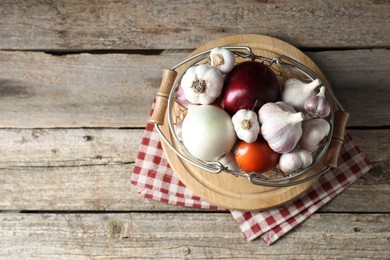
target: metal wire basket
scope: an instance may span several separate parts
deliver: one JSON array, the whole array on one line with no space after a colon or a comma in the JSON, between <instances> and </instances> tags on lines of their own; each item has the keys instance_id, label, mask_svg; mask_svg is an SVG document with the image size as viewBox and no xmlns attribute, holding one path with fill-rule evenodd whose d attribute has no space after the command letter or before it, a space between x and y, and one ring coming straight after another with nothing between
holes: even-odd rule
<instances>
[{"instance_id":1,"label":"metal wire basket","mask_svg":"<svg viewBox=\"0 0 390 260\"><path fill-rule=\"evenodd\" d=\"M287 174L275 167L271 170L266 172L253 172L249 173L242 171L236 171L229 169L219 161L203 161L197 158L190 153L179 138L177 131L177 127L184 118L187 110L182 106L178 106L175 97L182 77L189 67L204 63L209 63L209 56L211 49L209 49L192 56L182 61L171 68L171 71L176 71L179 67L181 71L176 77L167 97L167 108L166 108L169 127L173 140L181 149L176 148L160 129L159 123L155 123L155 126L162 139L173 152L185 162L213 174L231 174L237 177L243 177L248 179L252 184L271 187L287 187L303 183L318 177L328 171L333 167L327 166L321 170L311 174L307 174L323 159L330 145L334 130L335 114L332 108L330 115L326 119L330 125L330 130L328 136L326 136L322 145L317 151L313 153L313 163L304 169ZM248 60L257 61L269 66L275 73L281 85L286 79L294 77L306 82L309 82L319 78L313 71L299 62L287 56L281 56L274 58L265 57L255 54L249 46L222 46L233 52L236 57L236 63ZM327 88L327 99L332 99L336 105L338 110L345 111L329 87L323 82L321 83Z\"/></svg>"}]
</instances>

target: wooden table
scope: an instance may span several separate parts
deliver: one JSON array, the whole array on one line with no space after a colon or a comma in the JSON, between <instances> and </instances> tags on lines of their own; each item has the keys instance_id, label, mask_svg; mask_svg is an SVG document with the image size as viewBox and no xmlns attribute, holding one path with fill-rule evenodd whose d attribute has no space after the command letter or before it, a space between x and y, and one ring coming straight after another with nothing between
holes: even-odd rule
<instances>
[{"instance_id":1,"label":"wooden table","mask_svg":"<svg viewBox=\"0 0 390 260\"><path fill-rule=\"evenodd\" d=\"M205 3L197 1L18 1L0 2L0 259L48 259L189 258L216 259L281 258L390 258L390 104L389 100L390 70L390 2L385 0L305 1L214 1ZM348 131L375 166L372 170L331 202L272 246L267 247L259 240L246 243L229 213L204 211L167 205L137 197L135 187L130 186L130 178L143 129L164 68L168 68L180 61L199 45L216 38L241 33L254 33L274 36L299 47L319 65L330 81L339 100L351 114Z\"/></svg>"}]
</instances>

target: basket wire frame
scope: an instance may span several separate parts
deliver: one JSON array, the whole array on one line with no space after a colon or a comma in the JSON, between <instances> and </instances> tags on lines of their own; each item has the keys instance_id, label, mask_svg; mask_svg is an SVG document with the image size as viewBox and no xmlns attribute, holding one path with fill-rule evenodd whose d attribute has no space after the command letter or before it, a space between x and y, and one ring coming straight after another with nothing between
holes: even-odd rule
<instances>
[{"instance_id":1,"label":"basket wire frame","mask_svg":"<svg viewBox=\"0 0 390 260\"><path fill-rule=\"evenodd\" d=\"M322 170L311 175L298 178L306 173L316 166L325 155L330 143L334 127L334 113L332 109L327 121L330 123L330 131L326 139L326 143L314 153L314 159L312 164L304 169L287 175L275 168L265 173L236 171L227 168L221 163L217 161L202 161L191 154L186 148L178 136L175 127L177 123L183 119L184 115L182 114L173 117L171 112L175 102L175 95L182 77L188 68L200 63L208 63L209 52L213 49L208 49L185 59L171 68L171 70L175 70L186 64L187 67L177 76L169 93L167 110L169 130L172 135L175 142L180 146L181 152L174 146L161 130L159 125L155 123L155 127L160 136L170 149L185 162L213 174L218 174L222 172L226 172L238 177L245 177L254 185L273 187L287 187L300 184L316 178L329 171L332 167L326 167ZM222 46L232 51L237 56L245 60L259 61L271 67L280 81L287 79L286 74L297 77L306 81L312 81L319 78L315 73L305 66L297 61L287 56L281 56L274 58L270 58L254 54L253 50L248 46ZM327 92L335 102L337 107L342 111L345 111L333 93L329 88ZM321 85L326 85L322 81Z\"/></svg>"}]
</instances>

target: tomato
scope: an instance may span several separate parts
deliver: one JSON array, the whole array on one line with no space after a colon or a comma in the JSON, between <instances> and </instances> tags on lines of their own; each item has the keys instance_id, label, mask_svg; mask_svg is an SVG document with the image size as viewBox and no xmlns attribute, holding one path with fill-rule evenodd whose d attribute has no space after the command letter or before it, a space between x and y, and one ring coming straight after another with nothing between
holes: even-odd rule
<instances>
[{"instance_id":1,"label":"tomato","mask_svg":"<svg viewBox=\"0 0 390 260\"><path fill-rule=\"evenodd\" d=\"M263 138L259 138L258 140L252 143L247 143L244 141L239 142L235 151L235 159L239 167L246 172L259 172L259 173L267 171L271 169L277 165L280 157L280 154L274 151L270 148L268 144Z\"/></svg>"}]
</instances>

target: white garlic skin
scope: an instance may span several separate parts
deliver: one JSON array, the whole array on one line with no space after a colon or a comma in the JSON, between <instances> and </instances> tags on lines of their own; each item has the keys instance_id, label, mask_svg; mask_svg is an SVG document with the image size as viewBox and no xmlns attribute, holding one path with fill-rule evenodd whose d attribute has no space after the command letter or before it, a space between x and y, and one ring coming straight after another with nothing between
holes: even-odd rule
<instances>
[{"instance_id":1,"label":"white garlic skin","mask_svg":"<svg viewBox=\"0 0 390 260\"><path fill-rule=\"evenodd\" d=\"M303 113L297 112L290 106L282 102L278 102L274 103L270 102L265 104L260 108L259 113L259 118L261 125L261 133L264 138L268 143L271 149L279 153L287 153L293 150L302 136L302 129L301 125L304 118Z\"/></svg>"},{"instance_id":2,"label":"white garlic skin","mask_svg":"<svg viewBox=\"0 0 390 260\"><path fill-rule=\"evenodd\" d=\"M236 162L234 156L235 155L231 152L221 157L218 161L225 167L229 170L238 171L240 170L240 168Z\"/></svg>"},{"instance_id":3,"label":"white garlic skin","mask_svg":"<svg viewBox=\"0 0 390 260\"><path fill-rule=\"evenodd\" d=\"M217 47L219 48L213 48L210 53L210 65L220 70L223 74L227 74L228 73L233 69L235 62L235 57L233 52L227 49L222 47Z\"/></svg>"},{"instance_id":4,"label":"white garlic skin","mask_svg":"<svg viewBox=\"0 0 390 260\"><path fill-rule=\"evenodd\" d=\"M313 152L317 150L320 146L322 140L329 134L330 130L330 124L324 119L311 119L304 121L302 124L302 129L303 131L302 136L299 142L299 145L304 149L310 152Z\"/></svg>"},{"instance_id":5,"label":"white garlic skin","mask_svg":"<svg viewBox=\"0 0 390 260\"><path fill-rule=\"evenodd\" d=\"M244 141L248 143L252 143L256 141L260 132L260 125L258 121L258 118L255 112L251 110L242 109L238 111L237 111L235 115L232 117L232 120L236 134L239 139Z\"/></svg>"},{"instance_id":6,"label":"white garlic skin","mask_svg":"<svg viewBox=\"0 0 390 260\"><path fill-rule=\"evenodd\" d=\"M313 118L323 118L328 117L331 111L331 108L325 96L325 87L321 86L319 93L317 95L310 98L304 103L304 107L306 112Z\"/></svg>"},{"instance_id":7,"label":"white garlic skin","mask_svg":"<svg viewBox=\"0 0 390 260\"><path fill-rule=\"evenodd\" d=\"M196 66L191 67L186 71L181 80L181 86L183 90L185 98L192 104L200 104L207 105L212 103L216 98L220 96L224 82L223 76L220 71L215 68L205 64L201 64Z\"/></svg>"},{"instance_id":8,"label":"white garlic skin","mask_svg":"<svg viewBox=\"0 0 390 260\"><path fill-rule=\"evenodd\" d=\"M313 158L310 152L303 149L297 147L292 151L291 152L282 154L279 160L279 167L283 172L287 173L291 173L298 170L303 169L307 167L312 164L313 160Z\"/></svg>"},{"instance_id":9,"label":"white garlic skin","mask_svg":"<svg viewBox=\"0 0 390 260\"><path fill-rule=\"evenodd\" d=\"M289 105L293 106L296 110L300 111L304 111L304 105L307 99L311 97L316 95L316 89L321 83L320 79L316 79L309 83L305 83L295 78L288 78L284 83L284 88L282 92L282 101Z\"/></svg>"}]
</instances>

